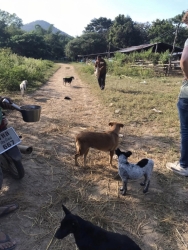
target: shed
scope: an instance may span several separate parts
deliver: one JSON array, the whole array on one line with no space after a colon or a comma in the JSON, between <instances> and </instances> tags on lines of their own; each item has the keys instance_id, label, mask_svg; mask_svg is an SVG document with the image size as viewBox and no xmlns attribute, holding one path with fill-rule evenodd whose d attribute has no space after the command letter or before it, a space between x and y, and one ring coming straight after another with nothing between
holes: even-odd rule
<instances>
[{"instance_id":1,"label":"shed","mask_svg":"<svg viewBox=\"0 0 188 250\"><path fill-rule=\"evenodd\" d=\"M161 42L157 43L149 44L137 45L139 46L133 46L121 49L115 52L126 53L136 52L134 51L140 52L146 50L148 50L152 48L152 52L155 52L162 53L168 50L171 52L173 48L173 46L169 44ZM174 53L181 52L183 51L183 49L179 47L175 46L174 51Z\"/></svg>"},{"instance_id":2,"label":"shed","mask_svg":"<svg viewBox=\"0 0 188 250\"><path fill-rule=\"evenodd\" d=\"M152 52L156 53L154 52L162 53L168 50L169 50L170 54L173 48L173 45L167 44L168 43L158 42L160 43L146 44L136 46L126 47L128 48L123 48L119 50L111 52L106 52L94 54L80 55L78 55L78 58L97 58L95 57L99 54L105 57L105 56L109 58L110 57L111 57L116 53L118 52L123 53L139 52L145 51L151 49L152 47ZM182 48L175 46L174 51L174 53L180 53L184 50Z\"/></svg>"}]
</instances>

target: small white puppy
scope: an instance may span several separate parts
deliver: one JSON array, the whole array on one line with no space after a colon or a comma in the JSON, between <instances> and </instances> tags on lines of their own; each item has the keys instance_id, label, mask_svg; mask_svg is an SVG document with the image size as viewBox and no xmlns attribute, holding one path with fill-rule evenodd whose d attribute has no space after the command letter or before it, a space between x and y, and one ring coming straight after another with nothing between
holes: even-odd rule
<instances>
[{"instance_id":1,"label":"small white puppy","mask_svg":"<svg viewBox=\"0 0 188 250\"><path fill-rule=\"evenodd\" d=\"M26 90L28 82L27 80L23 80L20 85L20 89L22 97L24 96L24 93Z\"/></svg>"}]
</instances>

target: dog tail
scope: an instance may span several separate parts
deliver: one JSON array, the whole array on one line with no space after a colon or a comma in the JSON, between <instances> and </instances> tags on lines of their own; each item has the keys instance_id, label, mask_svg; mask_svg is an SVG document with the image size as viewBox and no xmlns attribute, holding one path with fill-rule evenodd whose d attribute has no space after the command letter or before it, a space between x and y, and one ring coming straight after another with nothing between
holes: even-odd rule
<instances>
[{"instance_id":1,"label":"dog tail","mask_svg":"<svg viewBox=\"0 0 188 250\"><path fill-rule=\"evenodd\" d=\"M77 154L81 155L79 156L83 155L82 148L80 143L78 139L76 137L76 150Z\"/></svg>"},{"instance_id":2,"label":"dog tail","mask_svg":"<svg viewBox=\"0 0 188 250\"><path fill-rule=\"evenodd\" d=\"M76 150L79 155L80 153L80 145L78 140L77 139L76 137Z\"/></svg>"}]
</instances>

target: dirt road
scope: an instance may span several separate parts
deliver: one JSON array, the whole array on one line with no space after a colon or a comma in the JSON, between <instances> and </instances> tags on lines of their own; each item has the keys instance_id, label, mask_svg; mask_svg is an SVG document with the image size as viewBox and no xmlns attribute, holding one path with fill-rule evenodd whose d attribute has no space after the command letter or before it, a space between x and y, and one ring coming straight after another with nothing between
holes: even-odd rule
<instances>
[{"instance_id":1,"label":"dirt road","mask_svg":"<svg viewBox=\"0 0 188 250\"><path fill-rule=\"evenodd\" d=\"M62 241L53 239L54 232L58 226L63 215L61 205L64 204L71 210L86 219L106 228L123 233L130 234L145 250L162 248L156 248L156 241L163 238L154 230L154 226L147 215L144 219L145 213L144 208L138 203L151 198L138 194L138 192L142 193L138 188L138 183L135 184L135 194L130 196L124 197L120 196L117 175L117 163L114 159L114 167L110 167L108 163L108 154L94 150L90 151L88 157L88 168L76 167L74 163L75 145L74 140L75 134L82 130L87 129L99 131L107 130L109 122L114 120L108 110L103 107L98 100L91 92L88 86L81 82L74 70L72 66L61 64L61 68L56 72L47 84L33 94L25 97L20 104L36 104L42 106L41 120L36 123L23 123L20 113L15 111L10 113L9 118L9 125L14 127L17 133L22 135L24 144L33 146L34 150L32 154L23 156L23 162L26 173L24 178L20 181L12 179L9 175L5 175L3 187L1 191L1 205L14 202L18 202L20 206L19 210L0 220L2 231L6 232L18 242L17 250L50 250L54 249L76 250L73 237L69 236ZM75 77L71 86L63 86L62 78L66 76L73 76ZM141 229L146 233L141 238ZM71 100L64 99L65 96L71 97ZM125 128L120 132L125 135ZM79 164L83 164L82 158ZM160 186L156 193L160 192ZM134 190L134 183L132 187Z\"/></svg>"},{"instance_id":2,"label":"dirt road","mask_svg":"<svg viewBox=\"0 0 188 250\"><path fill-rule=\"evenodd\" d=\"M1 229L6 232L15 239L18 243L17 249L22 250L30 249L42 250L46 249L53 235L55 227L59 225L60 220L62 216L61 204L67 200L71 199L71 193L69 194L70 183L74 183L75 179L79 178L75 172L74 161L75 148L74 137L77 132L84 129L92 127L92 129L100 129L101 110L101 106L94 97L90 96L90 91L81 81L76 74L71 66L61 65L61 67L54 75L47 84L31 96L26 96L20 104L36 104L42 106L41 120L36 123L25 123L18 112L12 112L9 116L9 125L14 127L17 133L22 135L23 139L23 144L32 145L34 149L32 155L23 155L23 162L26 172L25 176L21 181L17 181L5 174L3 189L1 191L1 204L5 204L16 201L20 204L20 209L16 212L6 217L1 219ZM62 82L62 78L69 75L74 75L75 78L71 86L63 86ZM51 249L62 249L60 240L54 248L52 243ZM106 126L103 130L107 128L108 121L110 121L107 113L103 116L106 121ZM77 249L69 244L69 247L63 249ZM65 96L69 96L71 100L64 99ZM59 192L64 194L58 194L58 189L63 188ZM71 200L70 207L74 206Z\"/></svg>"}]
</instances>

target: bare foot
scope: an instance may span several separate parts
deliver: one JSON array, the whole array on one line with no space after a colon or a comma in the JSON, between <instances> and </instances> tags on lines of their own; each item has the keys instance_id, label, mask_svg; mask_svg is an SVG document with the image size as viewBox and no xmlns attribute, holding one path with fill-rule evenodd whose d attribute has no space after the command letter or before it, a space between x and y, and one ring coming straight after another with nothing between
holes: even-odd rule
<instances>
[{"instance_id":1,"label":"bare foot","mask_svg":"<svg viewBox=\"0 0 188 250\"><path fill-rule=\"evenodd\" d=\"M11 204L9 205L5 205L0 207L0 217L1 217L10 213L16 210L16 208L17 210L19 206L16 204Z\"/></svg>"},{"instance_id":2,"label":"bare foot","mask_svg":"<svg viewBox=\"0 0 188 250\"><path fill-rule=\"evenodd\" d=\"M0 232L0 249L3 250L10 250L8 249L13 250L16 246L16 242L11 240L9 236L6 234L2 232Z\"/></svg>"}]
</instances>

